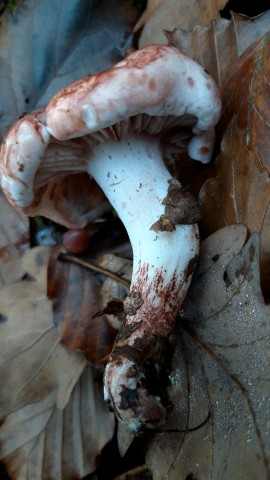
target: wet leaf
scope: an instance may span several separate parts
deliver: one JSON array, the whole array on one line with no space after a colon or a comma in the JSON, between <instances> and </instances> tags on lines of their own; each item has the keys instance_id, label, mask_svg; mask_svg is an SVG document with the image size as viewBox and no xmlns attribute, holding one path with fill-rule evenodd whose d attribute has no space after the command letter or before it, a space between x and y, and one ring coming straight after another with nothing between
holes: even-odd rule
<instances>
[{"instance_id":1,"label":"wet leaf","mask_svg":"<svg viewBox=\"0 0 270 480\"><path fill-rule=\"evenodd\" d=\"M5 134L10 125L14 123L18 116L26 112L30 112L46 104L51 96L66 85L86 75L106 69L122 57L125 49L129 44L131 38L130 34L135 17L135 11L128 3L120 0L115 0L108 2L104 0L99 2L78 0L64 3L60 0L26 0L17 6L13 15L6 15L1 25L0 34L0 62L1 66L0 81L1 103L0 101L1 137Z\"/></svg>"},{"instance_id":2,"label":"wet leaf","mask_svg":"<svg viewBox=\"0 0 270 480\"><path fill-rule=\"evenodd\" d=\"M140 37L139 44L140 47L156 43L167 44L167 38L163 31L171 31L177 28L182 28L186 30L192 29L196 25L200 25L209 26L211 21L219 17L219 11L223 9L227 2L224 0L195 0L189 1L187 0L179 2L179 0L148 0L147 4L147 8L135 27L135 31L144 26Z\"/></svg>"},{"instance_id":3,"label":"wet leaf","mask_svg":"<svg viewBox=\"0 0 270 480\"><path fill-rule=\"evenodd\" d=\"M62 247L56 246L49 261L48 274L48 297L52 300L54 316L54 322L58 329L62 344L66 347L69 352L80 350L84 355L87 360L94 364L99 364L99 362L104 360L111 351L116 332L110 325L105 315L95 315L102 310L101 291L101 283L94 273L88 269L69 261L65 261L63 256L61 261L61 253Z\"/></svg>"},{"instance_id":4,"label":"wet leaf","mask_svg":"<svg viewBox=\"0 0 270 480\"><path fill-rule=\"evenodd\" d=\"M223 114L219 129L219 136L224 134L221 147L221 154L216 162L215 176L207 180L200 193L200 204L202 213L204 230L208 234L225 225L233 223L245 223L251 232L259 232L261 239L261 274L263 291L267 298L270 294L270 246L269 242L270 228L270 184L269 179L270 163L269 159L270 139L269 127L270 121L268 103L269 105L270 51L270 38L269 34L247 49L232 70L231 74L223 85Z\"/></svg>"},{"instance_id":5,"label":"wet leaf","mask_svg":"<svg viewBox=\"0 0 270 480\"><path fill-rule=\"evenodd\" d=\"M270 307L265 305L260 288L259 277L259 253L260 243L258 234L253 234L240 251L245 235L235 227L235 232L226 228L214 234L203 243L200 261L188 296L181 314L181 322L178 326L177 343L174 359L174 369L171 375L171 397L174 408L165 429L179 428L178 433L158 433L150 443L146 459L154 474L153 479L183 480L190 477L205 480L210 478L227 479L269 479L270 473L269 415L270 411L269 369L270 359ZM228 236L231 241L226 244Z\"/></svg>"}]
</instances>

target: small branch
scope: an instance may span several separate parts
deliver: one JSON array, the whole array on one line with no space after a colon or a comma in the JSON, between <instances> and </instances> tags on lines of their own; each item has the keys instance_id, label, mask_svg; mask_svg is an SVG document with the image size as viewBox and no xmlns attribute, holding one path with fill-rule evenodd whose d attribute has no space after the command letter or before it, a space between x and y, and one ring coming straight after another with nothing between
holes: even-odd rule
<instances>
[{"instance_id":1,"label":"small branch","mask_svg":"<svg viewBox=\"0 0 270 480\"><path fill-rule=\"evenodd\" d=\"M87 261L75 256L69 254L61 253L58 257L60 261L65 261L73 263L88 269L94 272L100 273L105 275L118 282L128 287L130 287L130 281L123 278L117 274L100 266L96 265L91 262Z\"/></svg>"},{"instance_id":2,"label":"small branch","mask_svg":"<svg viewBox=\"0 0 270 480\"><path fill-rule=\"evenodd\" d=\"M142 465L142 466L135 467L135 468L127 472L116 477L114 477L114 480L130 480L138 478L138 480L142 478L149 479L149 480L153 477L152 476L149 470L146 465ZM143 478L142 476L143 474Z\"/></svg>"}]
</instances>

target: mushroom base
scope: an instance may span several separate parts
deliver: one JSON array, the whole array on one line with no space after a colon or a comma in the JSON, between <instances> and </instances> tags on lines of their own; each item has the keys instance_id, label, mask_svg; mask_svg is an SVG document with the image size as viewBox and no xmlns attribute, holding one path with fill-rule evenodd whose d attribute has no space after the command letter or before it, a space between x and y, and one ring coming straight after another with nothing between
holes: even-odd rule
<instances>
[{"instance_id":1,"label":"mushroom base","mask_svg":"<svg viewBox=\"0 0 270 480\"><path fill-rule=\"evenodd\" d=\"M116 411L119 419L124 421L133 430L138 431L146 428L153 429L158 427L165 422L167 409L169 402L167 391L168 383L168 373L171 367L172 347L170 340L170 336L164 336L154 333L149 333L135 339L132 345L130 343L130 337L134 331L142 326L139 324L130 325L125 323L120 329L114 344L109 363L106 368L105 385L105 398L110 406Z\"/></svg>"}]
</instances>

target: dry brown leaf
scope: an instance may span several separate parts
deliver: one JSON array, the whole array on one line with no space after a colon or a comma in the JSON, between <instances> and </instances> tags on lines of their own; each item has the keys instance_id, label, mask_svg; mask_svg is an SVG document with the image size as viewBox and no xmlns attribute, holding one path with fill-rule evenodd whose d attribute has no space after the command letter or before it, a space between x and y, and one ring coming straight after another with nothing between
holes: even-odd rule
<instances>
[{"instance_id":1,"label":"dry brown leaf","mask_svg":"<svg viewBox=\"0 0 270 480\"><path fill-rule=\"evenodd\" d=\"M200 204L202 212L204 230L208 234L225 225L236 223L245 223L251 232L259 232L261 239L261 270L263 291L268 298L270 291L270 210L269 206L270 198L270 183L269 179L270 163L269 159L270 141L269 125L270 125L269 105L270 51L270 36L266 35L243 54L228 80L223 86L223 114L219 129L220 135L224 132L220 155L216 162L216 176L207 180L200 193Z\"/></svg>"},{"instance_id":2,"label":"dry brown leaf","mask_svg":"<svg viewBox=\"0 0 270 480\"><path fill-rule=\"evenodd\" d=\"M23 407L7 416L0 430L0 454L12 479L27 480L58 480L63 479L68 480L81 479L95 470L97 465L97 459L104 445L111 439L114 429L114 417L108 410L102 398L102 385L95 381L92 368L88 366L84 371L72 392L69 402L64 409L57 408L53 393L38 402Z\"/></svg>"},{"instance_id":3,"label":"dry brown leaf","mask_svg":"<svg viewBox=\"0 0 270 480\"><path fill-rule=\"evenodd\" d=\"M139 47L157 43L158 44L168 44L164 31L171 31L177 28L181 28L188 30L192 28L196 25L200 25L209 26L211 21L219 17L219 11L223 9L226 4L226 0L175 0L148 0L147 8L138 22L135 27L135 31L144 26L139 41Z\"/></svg>"},{"instance_id":4,"label":"dry brown leaf","mask_svg":"<svg viewBox=\"0 0 270 480\"><path fill-rule=\"evenodd\" d=\"M95 315L102 310L101 289L101 283L95 275L88 269L69 261L62 261L59 257L62 247L56 246L50 259L48 269L48 297L52 300L54 316L54 322L58 329L62 344L66 347L69 352L80 350L84 355L87 360L94 364L98 364L107 357L111 351L116 332L110 325L105 315Z\"/></svg>"},{"instance_id":5,"label":"dry brown leaf","mask_svg":"<svg viewBox=\"0 0 270 480\"><path fill-rule=\"evenodd\" d=\"M78 352L71 357L61 345L57 329L53 326L52 307L46 295L46 284L38 282L32 277L3 288L0 292L1 327L0 346L0 371L1 383L0 418L22 406L42 399L53 391L59 405L63 406L67 403L72 390L86 365L86 361ZM30 251L27 256L32 255L32 263L39 265L41 269L47 268L44 261L41 265L42 250L38 248Z\"/></svg>"},{"instance_id":6,"label":"dry brown leaf","mask_svg":"<svg viewBox=\"0 0 270 480\"><path fill-rule=\"evenodd\" d=\"M213 21L210 27L199 25L195 26L192 30L188 31L181 29L176 29L172 32L167 32L167 37L172 44L180 49L183 53L192 58L205 68L217 82L221 87L228 72L247 48L253 43L263 36L269 31L270 17L270 10L255 17L251 17L231 12L231 20L219 19Z\"/></svg>"},{"instance_id":7,"label":"dry brown leaf","mask_svg":"<svg viewBox=\"0 0 270 480\"><path fill-rule=\"evenodd\" d=\"M202 244L201 255L188 297L181 314L181 322L178 326L177 345L174 357L174 367L171 377L171 397L174 407L173 412L165 429L177 428L186 432L158 433L150 442L147 455L147 462L153 472L153 480L183 480L187 478L232 480L230 479L266 480L270 479L270 446L269 442L270 386L269 370L270 358L270 307L265 305L259 285L259 236L255 233L238 254L245 237L245 229L239 225L216 232Z\"/></svg>"},{"instance_id":8,"label":"dry brown leaf","mask_svg":"<svg viewBox=\"0 0 270 480\"><path fill-rule=\"evenodd\" d=\"M0 417L3 421L0 430L0 458L5 464L12 479L17 480L52 480L82 478L96 469L96 460L104 445L111 439L114 429L114 417L108 410L102 398L102 378L96 378L93 369L79 352L70 355L61 345L59 335L53 323L53 317L51 304L46 295L47 264L52 249L46 247L38 247L28 251L23 258L24 266L27 272L27 279L2 289L0 293L1 316L0 333L0 369L1 381L0 404Z\"/></svg>"},{"instance_id":9,"label":"dry brown leaf","mask_svg":"<svg viewBox=\"0 0 270 480\"><path fill-rule=\"evenodd\" d=\"M21 262L21 255L29 246L30 241L29 236L29 220L24 214L15 210L7 201L0 190L0 289L4 286L12 283L21 279L24 273Z\"/></svg>"}]
</instances>

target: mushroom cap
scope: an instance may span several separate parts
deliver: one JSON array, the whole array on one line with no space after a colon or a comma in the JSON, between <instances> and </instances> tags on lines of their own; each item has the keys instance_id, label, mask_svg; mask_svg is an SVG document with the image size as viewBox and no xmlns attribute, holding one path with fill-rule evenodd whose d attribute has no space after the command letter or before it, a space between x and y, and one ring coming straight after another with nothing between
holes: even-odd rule
<instances>
[{"instance_id":1,"label":"mushroom cap","mask_svg":"<svg viewBox=\"0 0 270 480\"><path fill-rule=\"evenodd\" d=\"M65 88L53 97L46 109L46 119L48 128L54 137L62 140L82 136L89 133L98 131L140 114L146 114L152 117L183 117L187 116L192 117L193 131L196 135L213 129L220 117L221 109L221 102L218 87L212 78L205 72L201 66L172 46L156 45L151 45L135 52L111 68L98 74L86 77Z\"/></svg>"},{"instance_id":2,"label":"mushroom cap","mask_svg":"<svg viewBox=\"0 0 270 480\"><path fill-rule=\"evenodd\" d=\"M69 228L80 228L93 221L110 208L109 204L104 194L93 179L86 173L71 174L63 168L63 163L57 167L57 154L67 155L74 163L77 155L79 164L84 147L73 142L57 144L46 128L44 111L42 110L26 116L17 121L11 128L5 138L0 151L0 174L1 186L6 197L13 206L30 216L41 215ZM52 148L52 163L40 176L38 172L45 155Z\"/></svg>"},{"instance_id":3,"label":"mushroom cap","mask_svg":"<svg viewBox=\"0 0 270 480\"><path fill-rule=\"evenodd\" d=\"M110 208L102 191L86 172L89 159L91 155L91 147L101 142L116 141L127 134L135 134L158 135L165 149L168 144L171 151L174 146L187 147L191 157L205 163L210 160L214 144L214 127L220 118L221 105L219 91L213 79L195 62L181 53L175 48L162 45L151 45L135 52L111 68L101 73L86 77L65 88L52 98L46 109L30 114L18 120L8 133L2 145L0 153L1 185L6 196L13 205L30 216L43 215L69 228L80 228L91 222Z\"/></svg>"}]
</instances>

